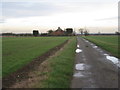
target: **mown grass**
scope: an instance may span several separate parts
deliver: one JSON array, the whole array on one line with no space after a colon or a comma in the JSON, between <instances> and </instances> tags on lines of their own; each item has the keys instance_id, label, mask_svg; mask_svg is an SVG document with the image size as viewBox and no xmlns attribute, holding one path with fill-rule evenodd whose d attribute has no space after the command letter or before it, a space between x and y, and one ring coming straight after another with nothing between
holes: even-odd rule
<instances>
[{"instance_id":1,"label":"mown grass","mask_svg":"<svg viewBox=\"0 0 120 90\"><path fill-rule=\"evenodd\" d=\"M25 65L31 61L35 58L41 55L49 50L54 47L62 43L66 40L70 38L71 37L3 37L2 42L2 73L3 77L10 74L11 72L15 72L18 69Z\"/></svg>"},{"instance_id":2,"label":"mown grass","mask_svg":"<svg viewBox=\"0 0 120 90\"><path fill-rule=\"evenodd\" d=\"M83 37L83 38L87 39L92 42L104 49L111 53L113 55L120 58L120 56L118 54L119 49L118 51L118 44L119 46L120 42L118 42L118 36L85 36L87 37Z\"/></svg>"},{"instance_id":3,"label":"mown grass","mask_svg":"<svg viewBox=\"0 0 120 90\"><path fill-rule=\"evenodd\" d=\"M75 54L76 42L75 38L68 44L67 45L63 50L59 52L59 54L54 57L52 57L52 58L48 60L50 64L50 67L48 67L52 70L46 74L48 74L47 78L48 77L46 80L42 81L42 83L40 83L43 89L44 88L70 88L71 78L72 80L73 70L74 64ZM35 87L39 87L39 83L38 86Z\"/></svg>"}]
</instances>

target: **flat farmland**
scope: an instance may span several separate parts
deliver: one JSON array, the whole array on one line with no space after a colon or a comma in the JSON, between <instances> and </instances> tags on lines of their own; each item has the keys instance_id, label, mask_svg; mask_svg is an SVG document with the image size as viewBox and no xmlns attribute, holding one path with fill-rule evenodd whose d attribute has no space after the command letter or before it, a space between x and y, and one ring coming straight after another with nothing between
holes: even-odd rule
<instances>
[{"instance_id":1,"label":"flat farmland","mask_svg":"<svg viewBox=\"0 0 120 90\"><path fill-rule=\"evenodd\" d=\"M118 36L87 36L83 37L83 38L87 39L92 42L104 49L111 53L113 55L119 58L120 58L120 55L119 57L118 52L119 51L120 51L119 49L118 51L118 44L119 46L120 42L118 42Z\"/></svg>"},{"instance_id":2,"label":"flat farmland","mask_svg":"<svg viewBox=\"0 0 120 90\"><path fill-rule=\"evenodd\" d=\"M2 40L2 73L3 77L8 75L13 72L14 72L20 68L27 64L31 61L35 59L36 57L40 56L48 51L52 48L61 44L70 38L71 37L3 37Z\"/></svg>"}]
</instances>

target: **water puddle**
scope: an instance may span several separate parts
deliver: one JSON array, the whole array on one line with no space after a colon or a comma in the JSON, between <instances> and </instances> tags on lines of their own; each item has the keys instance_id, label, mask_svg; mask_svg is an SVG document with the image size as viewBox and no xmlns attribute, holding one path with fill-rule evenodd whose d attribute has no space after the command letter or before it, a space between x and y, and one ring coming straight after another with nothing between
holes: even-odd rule
<instances>
[{"instance_id":1,"label":"water puddle","mask_svg":"<svg viewBox=\"0 0 120 90\"><path fill-rule=\"evenodd\" d=\"M83 64L76 64L75 68L77 69L75 70L85 70L85 64L81 63Z\"/></svg>"},{"instance_id":2,"label":"water puddle","mask_svg":"<svg viewBox=\"0 0 120 90\"><path fill-rule=\"evenodd\" d=\"M77 45L78 48L81 46Z\"/></svg>"},{"instance_id":3,"label":"water puddle","mask_svg":"<svg viewBox=\"0 0 120 90\"><path fill-rule=\"evenodd\" d=\"M101 53L104 51L100 50Z\"/></svg>"},{"instance_id":4,"label":"water puddle","mask_svg":"<svg viewBox=\"0 0 120 90\"><path fill-rule=\"evenodd\" d=\"M86 40L85 40L85 42L90 42Z\"/></svg>"},{"instance_id":5,"label":"water puddle","mask_svg":"<svg viewBox=\"0 0 120 90\"><path fill-rule=\"evenodd\" d=\"M97 48L97 46L93 46L93 48Z\"/></svg>"},{"instance_id":6,"label":"water puddle","mask_svg":"<svg viewBox=\"0 0 120 90\"><path fill-rule=\"evenodd\" d=\"M94 44L91 43L92 47Z\"/></svg>"},{"instance_id":7,"label":"water puddle","mask_svg":"<svg viewBox=\"0 0 120 90\"><path fill-rule=\"evenodd\" d=\"M106 56L108 56L108 54L103 54Z\"/></svg>"},{"instance_id":8,"label":"water puddle","mask_svg":"<svg viewBox=\"0 0 120 90\"><path fill-rule=\"evenodd\" d=\"M99 51L102 50L98 48L97 50Z\"/></svg>"},{"instance_id":9,"label":"water puddle","mask_svg":"<svg viewBox=\"0 0 120 90\"><path fill-rule=\"evenodd\" d=\"M79 53L83 51L80 49L76 49L76 53Z\"/></svg>"},{"instance_id":10,"label":"water puddle","mask_svg":"<svg viewBox=\"0 0 120 90\"><path fill-rule=\"evenodd\" d=\"M85 76L80 72L76 73L73 75L73 76L78 78L83 77Z\"/></svg>"},{"instance_id":11,"label":"water puddle","mask_svg":"<svg viewBox=\"0 0 120 90\"><path fill-rule=\"evenodd\" d=\"M119 63L115 64L120 68L120 61L117 62Z\"/></svg>"},{"instance_id":12,"label":"water puddle","mask_svg":"<svg viewBox=\"0 0 120 90\"><path fill-rule=\"evenodd\" d=\"M118 62L118 58L111 56L106 56L107 59L111 61L115 64L118 64L119 60Z\"/></svg>"}]
</instances>

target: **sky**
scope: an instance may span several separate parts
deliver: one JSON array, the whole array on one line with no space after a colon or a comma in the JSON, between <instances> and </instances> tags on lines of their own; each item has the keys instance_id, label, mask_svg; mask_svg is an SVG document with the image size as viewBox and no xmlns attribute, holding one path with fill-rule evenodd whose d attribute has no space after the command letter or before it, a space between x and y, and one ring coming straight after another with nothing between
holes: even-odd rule
<instances>
[{"instance_id":1,"label":"sky","mask_svg":"<svg viewBox=\"0 0 120 90\"><path fill-rule=\"evenodd\" d=\"M23 33L32 33L33 30L39 30L40 33L46 32L51 29L56 31L57 27L61 27L64 31L65 28L73 28L77 33L79 28L85 28L91 33L95 33L99 32L104 33L113 33L118 30L118 1L120 0L28 0L30 1L26 0L10 0L12 1L7 0L3 0L1 4L0 2L0 10L2 13L0 16L0 31L1 29L4 34L4 32Z\"/></svg>"}]
</instances>

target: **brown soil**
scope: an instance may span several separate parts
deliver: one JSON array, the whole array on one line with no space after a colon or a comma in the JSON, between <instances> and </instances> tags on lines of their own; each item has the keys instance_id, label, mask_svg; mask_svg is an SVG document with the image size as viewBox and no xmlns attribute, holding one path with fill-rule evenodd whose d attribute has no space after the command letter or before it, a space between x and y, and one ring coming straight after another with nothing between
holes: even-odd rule
<instances>
[{"instance_id":1,"label":"brown soil","mask_svg":"<svg viewBox=\"0 0 120 90\"><path fill-rule=\"evenodd\" d=\"M17 82L13 85L9 88L38 88L42 87L41 82L42 84L42 81L47 79L48 77L48 73L51 71L50 66L49 60L46 60L42 62L36 70L29 72L28 76L31 78L28 78L19 82Z\"/></svg>"},{"instance_id":2,"label":"brown soil","mask_svg":"<svg viewBox=\"0 0 120 90\"><path fill-rule=\"evenodd\" d=\"M47 52L40 56L36 58L28 64L15 72L12 73L8 76L3 78L2 81L2 87L5 88L10 88L12 85L14 88L14 84L18 83L21 84L18 82L22 82L24 80L29 79L29 81L32 82L32 79L29 78L32 78L32 76L30 76L30 72L34 71L35 69L39 68L40 64L51 56L53 55L65 45L68 41L67 39L65 42L51 49Z\"/></svg>"}]
</instances>

